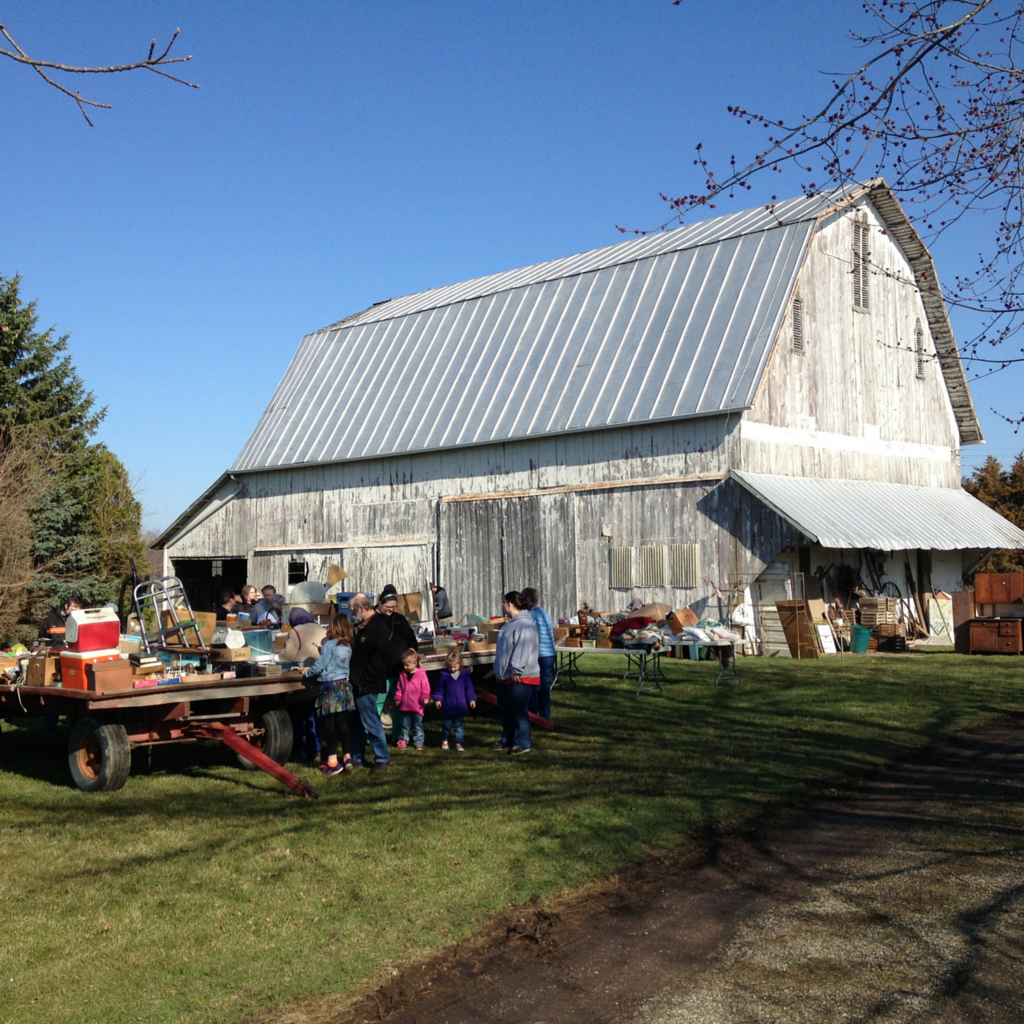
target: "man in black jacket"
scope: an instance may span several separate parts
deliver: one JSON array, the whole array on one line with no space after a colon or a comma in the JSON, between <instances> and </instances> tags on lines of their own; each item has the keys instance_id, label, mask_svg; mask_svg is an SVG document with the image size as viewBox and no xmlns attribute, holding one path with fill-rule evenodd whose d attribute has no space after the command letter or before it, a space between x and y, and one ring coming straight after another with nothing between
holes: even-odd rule
<instances>
[{"instance_id":1,"label":"man in black jacket","mask_svg":"<svg viewBox=\"0 0 1024 1024\"><path fill-rule=\"evenodd\" d=\"M387 682L385 693L378 698L378 710L381 714L382 724L386 730L391 728L391 715L384 711L385 707L393 705L399 675L403 669L402 658L409 649L417 650L417 639L414 631L405 616L397 613L398 597L394 584L387 584L380 593L375 611L389 630L389 650L390 654L386 672Z\"/></svg>"},{"instance_id":2,"label":"man in black jacket","mask_svg":"<svg viewBox=\"0 0 1024 1024\"><path fill-rule=\"evenodd\" d=\"M360 592L348 602L356 624L350 668L350 677L357 710L350 715L353 760L357 767L364 761L367 737L374 754L373 771L381 771L389 768L389 755L385 733L379 717L377 703L378 695L386 692L390 649L390 630L375 611L371 599Z\"/></svg>"}]
</instances>

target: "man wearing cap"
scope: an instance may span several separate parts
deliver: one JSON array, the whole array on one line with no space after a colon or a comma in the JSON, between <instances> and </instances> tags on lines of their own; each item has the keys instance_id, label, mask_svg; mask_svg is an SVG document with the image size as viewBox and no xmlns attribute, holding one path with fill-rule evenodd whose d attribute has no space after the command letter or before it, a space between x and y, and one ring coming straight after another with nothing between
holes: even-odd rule
<instances>
[{"instance_id":1,"label":"man wearing cap","mask_svg":"<svg viewBox=\"0 0 1024 1024\"><path fill-rule=\"evenodd\" d=\"M393 704L394 695L396 691L398 679L403 667L402 659L408 649L417 649L416 635L405 616L397 614L398 597L396 587L392 584L387 584L380 593L376 610L389 629L389 650L390 654L387 670L387 685L385 693L378 699L378 707L385 729L391 728L391 716L383 713L385 707Z\"/></svg>"},{"instance_id":2,"label":"man wearing cap","mask_svg":"<svg viewBox=\"0 0 1024 1024\"><path fill-rule=\"evenodd\" d=\"M350 668L350 677L356 708L350 715L353 763L358 767L363 763L367 738L374 753L373 771L381 771L389 768L389 756L386 737L377 708L378 695L386 693L389 658L390 631L366 594L358 593L350 601L351 613L356 625L353 641Z\"/></svg>"}]
</instances>

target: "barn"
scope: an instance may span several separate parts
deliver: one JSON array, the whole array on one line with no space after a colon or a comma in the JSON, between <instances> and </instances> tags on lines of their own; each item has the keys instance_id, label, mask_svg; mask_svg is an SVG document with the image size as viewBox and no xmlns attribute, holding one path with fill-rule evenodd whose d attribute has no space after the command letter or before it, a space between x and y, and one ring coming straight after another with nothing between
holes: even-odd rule
<instances>
[{"instance_id":1,"label":"barn","mask_svg":"<svg viewBox=\"0 0 1024 1024\"><path fill-rule=\"evenodd\" d=\"M580 608L621 609L634 597L718 616L731 595L752 584L764 600L790 593L799 573L824 575L836 566L854 567L868 583L894 583L902 592L961 589L963 577L992 549L1024 547L1024 533L962 491L960 450L984 441L930 254L883 180L723 216L560 259L382 302L305 337L234 465L180 515L159 539L166 571L182 577L202 604L219 581L286 587L340 563L356 586L376 593L387 581L428 598L427 580L443 581L457 613L494 614L503 591L535 584L554 615Z\"/></svg>"}]
</instances>

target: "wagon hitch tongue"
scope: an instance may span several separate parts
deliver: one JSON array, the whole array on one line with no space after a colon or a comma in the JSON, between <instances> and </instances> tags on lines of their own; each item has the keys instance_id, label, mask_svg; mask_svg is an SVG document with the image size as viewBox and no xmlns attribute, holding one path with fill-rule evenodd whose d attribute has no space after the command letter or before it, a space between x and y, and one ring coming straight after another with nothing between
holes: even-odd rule
<instances>
[{"instance_id":1,"label":"wagon hitch tongue","mask_svg":"<svg viewBox=\"0 0 1024 1024\"><path fill-rule=\"evenodd\" d=\"M220 739L227 746L259 768L276 778L296 794L308 798L319 798L319 792L305 781L300 779L265 754L261 750L227 726L217 722L190 723L187 730L191 735L202 738Z\"/></svg>"}]
</instances>

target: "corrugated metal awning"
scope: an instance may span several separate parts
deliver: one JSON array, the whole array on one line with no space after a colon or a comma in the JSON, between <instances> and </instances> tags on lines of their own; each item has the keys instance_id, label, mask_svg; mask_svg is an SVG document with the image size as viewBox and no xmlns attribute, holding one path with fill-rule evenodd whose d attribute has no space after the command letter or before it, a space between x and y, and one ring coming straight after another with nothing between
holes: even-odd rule
<instances>
[{"instance_id":1,"label":"corrugated metal awning","mask_svg":"<svg viewBox=\"0 0 1024 1024\"><path fill-rule=\"evenodd\" d=\"M909 549L939 550L1024 548L1024 532L960 488L942 488L862 481L793 477L733 471L731 475L744 487L819 545L830 548L862 548L889 551Z\"/></svg>"}]
</instances>

